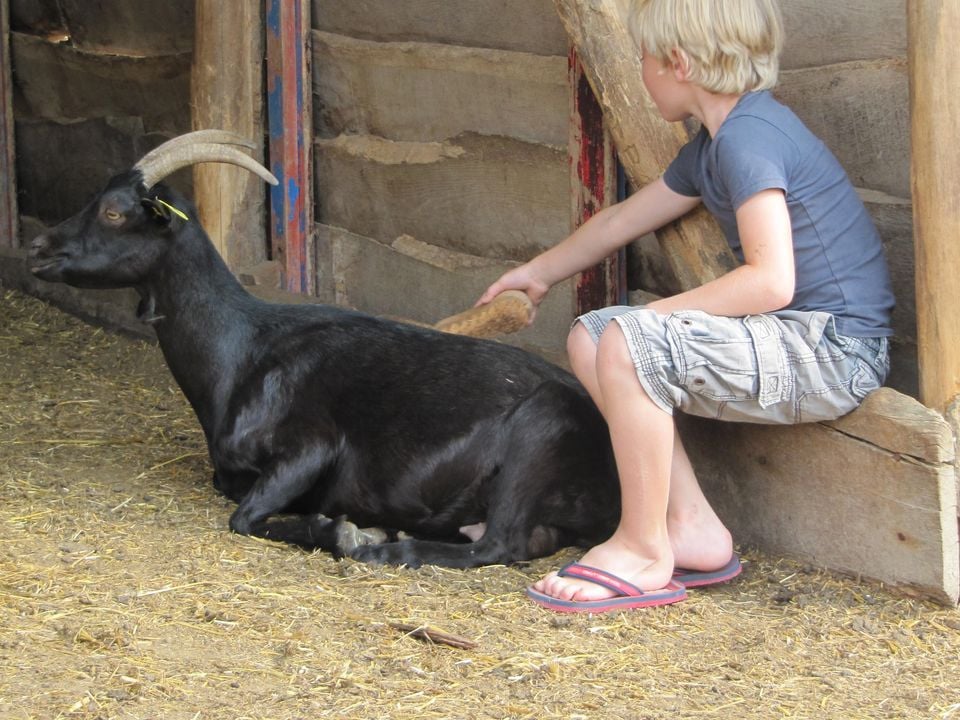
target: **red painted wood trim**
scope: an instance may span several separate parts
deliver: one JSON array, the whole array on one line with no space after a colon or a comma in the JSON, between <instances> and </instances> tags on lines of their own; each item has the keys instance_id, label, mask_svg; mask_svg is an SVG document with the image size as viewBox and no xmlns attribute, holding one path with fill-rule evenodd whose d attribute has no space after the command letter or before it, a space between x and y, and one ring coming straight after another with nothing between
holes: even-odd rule
<instances>
[{"instance_id":1,"label":"red painted wood trim","mask_svg":"<svg viewBox=\"0 0 960 720\"><path fill-rule=\"evenodd\" d=\"M310 22L309 4L304 0L266 0L267 93L270 160L270 169L280 182L271 192L271 243L274 259L280 262L285 289L292 292L315 294L315 264L310 240L312 195L310 164L310 96L308 39Z\"/></svg>"},{"instance_id":2,"label":"red painted wood trim","mask_svg":"<svg viewBox=\"0 0 960 720\"><path fill-rule=\"evenodd\" d=\"M571 49L569 57L569 72L572 100L570 158L573 201L573 226L577 227L605 207L617 202L617 173L612 142L605 128L602 109L584 73L575 49ZM576 304L578 314L602 307L626 302L625 253L621 251L605 260L599 265L580 274L576 279Z\"/></svg>"}]
</instances>

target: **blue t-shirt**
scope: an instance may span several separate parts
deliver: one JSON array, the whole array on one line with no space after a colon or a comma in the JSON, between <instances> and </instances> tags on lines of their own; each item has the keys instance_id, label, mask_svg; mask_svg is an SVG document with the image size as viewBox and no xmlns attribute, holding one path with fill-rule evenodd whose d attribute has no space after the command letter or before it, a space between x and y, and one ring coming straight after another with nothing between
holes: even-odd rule
<instances>
[{"instance_id":1,"label":"blue t-shirt","mask_svg":"<svg viewBox=\"0 0 960 720\"><path fill-rule=\"evenodd\" d=\"M857 337L881 337L893 335L889 320L894 303L887 265L877 230L841 165L822 141L814 135L790 109L776 101L768 90L744 94L712 139L705 127L683 148L665 172L664 181L675 193L699 197L719 223L733 252L744 261L734 212L748 199L762 190L777 188L784 191L792 226L796 279L794 296L787 310L830 312L835 316L839 334Z\"/></svg>"}]
</instances>

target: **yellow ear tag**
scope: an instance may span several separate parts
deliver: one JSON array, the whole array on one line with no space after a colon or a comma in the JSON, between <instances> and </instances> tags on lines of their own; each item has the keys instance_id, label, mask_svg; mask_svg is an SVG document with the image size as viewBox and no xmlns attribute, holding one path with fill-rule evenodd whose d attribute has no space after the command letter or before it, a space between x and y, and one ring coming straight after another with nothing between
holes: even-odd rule
<instances>
[{"instance_id":1,"label":"yellow ear tag","mask_svg":"<svg viewBox=\"0 0 960 720\"><path fill-rule=\"evenodd\" d=\"M188 216L180 210L159 198L155 198L155 201L162 205L179 217L185 221L189 221Z\"/></svg>"}]
</instances>

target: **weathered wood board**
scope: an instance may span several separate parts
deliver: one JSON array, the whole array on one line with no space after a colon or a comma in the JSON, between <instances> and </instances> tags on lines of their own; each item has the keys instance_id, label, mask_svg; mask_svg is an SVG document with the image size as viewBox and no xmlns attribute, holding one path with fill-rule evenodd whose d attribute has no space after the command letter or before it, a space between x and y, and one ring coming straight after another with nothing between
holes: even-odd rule
<instances>
[{"instance_id":1,"label":"weathered wood board","mask_svg":"<svg viewBox=\"0 0 960 720\"><path fill-rule=\"evenodd\" d=\"M821 0L791 0L779 3L784 22L786 41L780 67L785 70L867 60L877 60L904 56L906 52L905 4L903 0L846 0L828 3Z\"/></svg>"},{"instance_id":2,"label":"weathered wood board","mask_svg":"<svg viewBox=\"0 0 960 720\"><path fill-rule=\"evenodd\" d=\"M791 555L831 569L868 577L949 603L958 602L957 488L955 480L952 431L942 417L903 395L886 388L869 397L865 405L842 421L787 427L745 425L686 418L681 425L706 493L739 542Z\"/></svg>"},{"instance_id":3,"label":"weathered wood board","mask_svg":"<svg viewBox=\"0 0 960 720\"><path fill-rule=\"evenodd\" d=\"M314 29L382 42L410 41L518 51L543 55L565 56L568 48L566 36L553 8L552 0L349 0L312 0Z\"/></svg>"},{"instance_id":4,"label":"weathered wood board","mask_svg":"<svg viewBox=\"0 0 960 720\"><path fill-rule=\"evenodd\" d=\"M252 155L262 163L264 159L262 4L259 0L241 0L226 6L214 0L196 0L196 38L191 83L192 124L194 129L217 128L232 131L256 143L259 148ZM217 163L194 166L194 191L201 221L218 250L231 268L238 270L254 266L266 259L268 245L265 220L266 189L262 180L246 171L231 165Z\"/></svg>"},{"instance_id":5,"label":"weathered wood board","mask_svg":"<svg viewBox=\"0 0 960 720\"><path fill-rule=\"evenodd\" d=\"M432 244L473 255L509 260L524 260L551 246L569 232L569 184L566 172L567 153L541 145L525 143L513 139L467 134L449 141L422 143L393 142L368 135L345 135L332 139L315 140L315 170L318 178L318 221L339 226L389 245L403 233Z\"/></svg>"},{"instance_id":6,"label":"weathered wood board","mask_svg":"<svg viewBox=\"0 0 960 720\"><path fill-rule=\"evenodd\" d=\"M313 87L318 103L316 133L322 137L342 133L370 133L391 139L415 141L445 139L467 132L506 136L563 147L567 140L567 111L566 58L483 48L470 48L431 43L398 42L388 43L367 41L315 30L312 34L314 64Z\"/></svg>"},{"instance_id":7,"label":"weathered wood board","mask_svg":"<svg viewBox=\"0 0 960 720\"><path fill-rule=\"evenodd\" d=\"M856 62L781 73L775 96L793 109L809 128L824 141L841 163L855 186L885 193L898 198L910 198L910 124L908 68L905 59L901 57L867 62Z\"/></svg>"},{"instance_id":8,"label":"weathered wood board","mask_svg":"<svg viewBox=\"0 0 960 720\"><path fill-rule=\"evenodd\" d=\"M142 123L139 118L101 118L64 123L42 119L19 119L16 123L19 212L52 226L82 209L111 176L132 166L141 153L149 149L145 143L155 138L144 138Z\"/></svg>"},{"instance_id":9,"label":"weathered wood board","mask_svg":"<svg viewBox=\"0 0 960 720\"><path fill-rule=\"evenodd\" d=\"M960 264L956 248L960 230L960 215L956 206L960 191L960 99L957 92L956 81L960 68L957 31L960 26L960 5L929 0L911 0L908 4L910 50L912 166L916 263L916 297L921 400L929 406L942 410L953 402L960 390Z\"/></svg>"},{"instance_id":10,"label":"weathered wood board","mask_svg":"<svg viewBox=\"0 0 960 720\"><path fill-rule=\"evenodd\" d=\"M72 44L85 49L106 51L121 54L160 55L174 53L189 53L193 50L194 0L165 0L161 2L91 2L87 0L56 0L57 10L65 22L70 34ZM234 5L235 1L222 4L225 12Z\"/></svg>"},{"instance_id":11,"label":"weathered wood board","mask_svg":"<svg viewBox=\"0 0 960 720\"><path fill-rule=\"evenodd\" d=\"M22 99L22 109L18 104L18 112L26 116L53 119L63 122L91 118L142 117L146 130L176 133L182 129L181 119L185 113L189 94L190 52L151 56L119 55L114 53L82 51L65 44L54 43L41 38L14 32L11 36L11 51L17 74L18 101Z\"/></svg>"},{"instance_id":12,"label":"weathered wood board","mask_svg":"<svg viewBox=\"0 0 960 720\"><path fill-rule=\"evenodd\" d=\"M15 165L11 67L9 47L9 0L0 0L0 246L11 247L18 247L18 213L16 199Z\"/></svg>"}]
</instances>

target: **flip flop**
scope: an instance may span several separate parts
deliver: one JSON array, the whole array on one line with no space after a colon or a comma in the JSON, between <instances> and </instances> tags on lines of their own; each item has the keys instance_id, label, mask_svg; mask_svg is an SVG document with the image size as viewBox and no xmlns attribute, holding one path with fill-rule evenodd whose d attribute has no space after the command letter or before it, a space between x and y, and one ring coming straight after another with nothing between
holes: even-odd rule
<instances>
[{"instance_id":1,"label":"flip flop","mask_svg":"<svg viewBox=\"0 0 960 720\"><path fill-rule=\"evenodd\" d=\"M717 570L705 572L675 568L672 579L688 588L705 586L723 583L733 579L741 573L742 566L739 558L735 553L726 565Z\"/></svg>"},{"instance_id":2,"label":"flip flop","mask_svg":"<svg viewBox=\"0 0 960 720\"><path fill-rule=\"evenodd\" d=\"M687 597L686 588L672 579L664 588L653 591L645 591L634 585L605 571L576 563L570 563L557 572L559 576L572 577L594 583L618 593L616 597L600 600L586 601L564 600L552 597L529 587L525 592L537 605L559 612L578 612L601 613L627 609L634 609L666 605L682 601Z\"/></svg>"}]
</instances>

